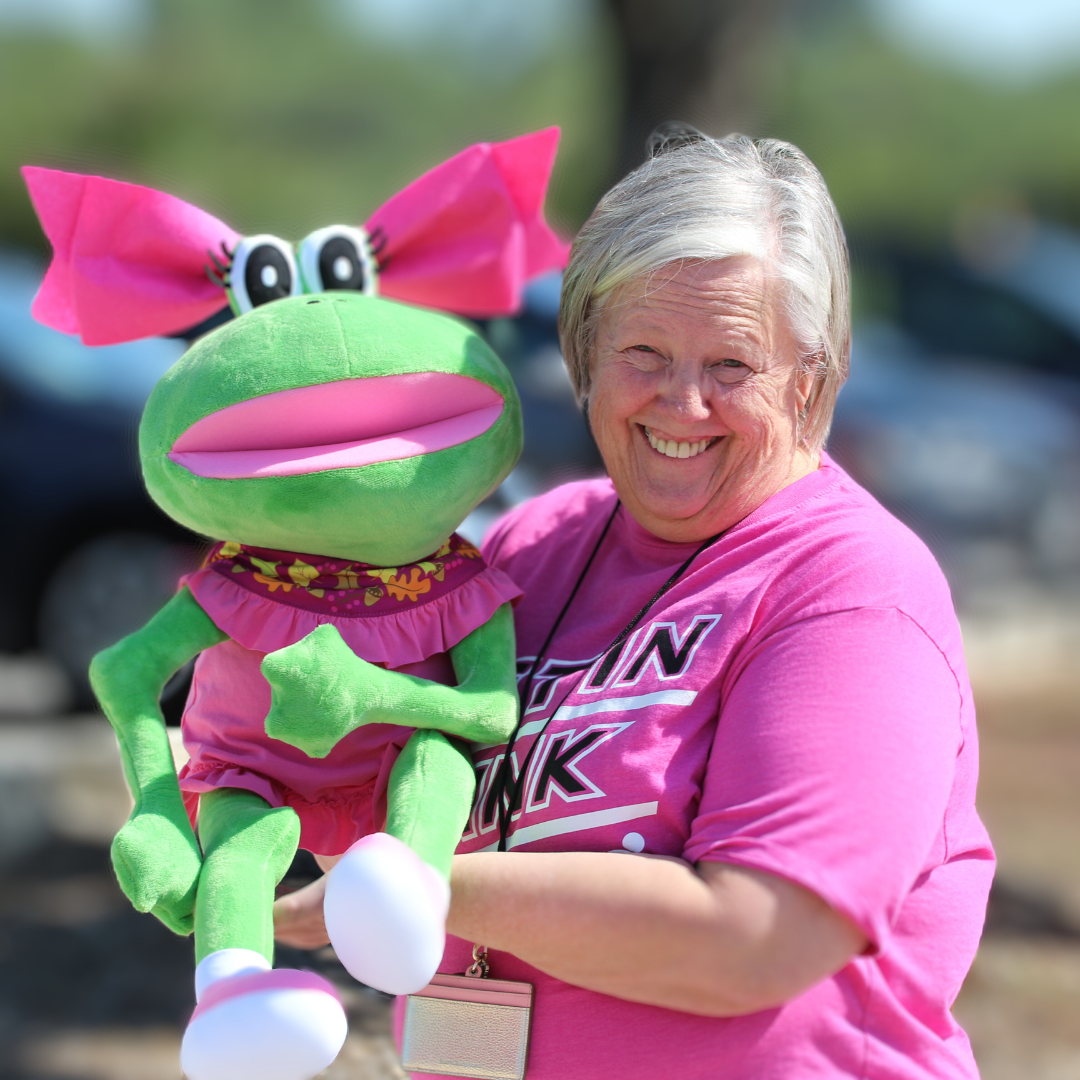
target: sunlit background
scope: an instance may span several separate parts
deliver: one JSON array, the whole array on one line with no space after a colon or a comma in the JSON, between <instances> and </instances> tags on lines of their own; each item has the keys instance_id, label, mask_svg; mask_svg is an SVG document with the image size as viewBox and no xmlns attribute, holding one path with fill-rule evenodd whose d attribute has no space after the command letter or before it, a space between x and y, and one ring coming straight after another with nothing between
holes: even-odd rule
<instances>
[{"instance_id":1,"label":"sunlit background","mask_svg":"<svg viewBox=\"0 0 1080 1080\"><path fill-rule=\"evenodd\" d=\"M563 133L547 214L569 237L607 187L642 159L645 137L658 122L681 118L714 135L736 130L790 139L810 154L827 179L852 241L856 318L852 379L841 395L830 451L935 550L954 588L979 705L984 756L980 803L1002 859L983 948L957 1006L987 1080L1062 1080L1080 1076L1080 626L1080 5L1074 0L204 0L0 0L0 591L0 1080L155 1080L176 1077L179 1033L191 1006L191 946L128 908L108 873L107 842L128 811L110 730L92 710L83 672L88 656L150 615L199 547L148 505L136 475L133 429L148 390L184 347L164 340L92 350L32 323L27 309L49 255L18 174L20 164L50 165L147 184L187 199L244 232L298 238L327 222L359 222L416 175L474 141L503 139L555 123ZM477 540L502 509L556 483L600 469L560 363L554 327L559 281L537 281L521 317L483 326L519 381L528 438L523 464L465 526ZM399 1077L387 1036L385 1001L342 978L354 1024L333 1078ZM331 954L288 958L338 975ZM182 677L165 701L174 722L184 695Z\"/></svg>"}]
</instances>

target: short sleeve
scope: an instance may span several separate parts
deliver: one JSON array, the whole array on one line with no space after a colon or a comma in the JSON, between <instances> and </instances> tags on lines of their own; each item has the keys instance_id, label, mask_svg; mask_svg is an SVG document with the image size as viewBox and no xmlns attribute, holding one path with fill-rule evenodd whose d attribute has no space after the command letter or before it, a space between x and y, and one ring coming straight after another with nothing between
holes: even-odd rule
<instances>
[{"instance_id":1,"label":"short sleeve","mask_svg":"<svg viewBox=\"0 0 1080 1080\"><path fill-rule=\"evenodd\" d=\"M504 544L508 535L523 515L527 503L516 506L499 517L487 531L480 546L481 554L490 565L498 565Z\"/></svg>"},{"instance_id":2,"label":"short sleeve","mask_svg":"<svg viewBox=\"0 0 1080 1080\"><path fill-rule=\"evenodd\" d=\"M703 786L701 803L684 853L688 861L718 860L776 874L808 888L860 928L876 948L883 947L900 908L941 838L961 740L959 683L941 651L916 623L895 608L864 608L807 619L771 634L751 651L725 694Z\"/></svg>"}]
</instances>

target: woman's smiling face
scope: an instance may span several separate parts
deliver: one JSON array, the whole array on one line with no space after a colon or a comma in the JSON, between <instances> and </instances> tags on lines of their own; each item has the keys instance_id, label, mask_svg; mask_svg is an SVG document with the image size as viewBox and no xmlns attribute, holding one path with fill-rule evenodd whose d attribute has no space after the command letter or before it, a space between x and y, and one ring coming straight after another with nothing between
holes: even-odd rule
<instances>
[{"instance_id":1,"label":"woman's smiling face","mask_svg":"<svg viewBox=\"0 0 1080 1080\"><path fill-rule=\"evenodd\" d=\"M817 468L818 456L799 442L799 415L813 386L813 375L799 373L797 352L774 284L756 259L738 257L720 261L679 263L621 287L607 299L600 315L591 362L589 414L594 436L620 498L637 521L656 536L673 541L700 541L735 524L782 488Z\"/></svg>"}]
</instances>

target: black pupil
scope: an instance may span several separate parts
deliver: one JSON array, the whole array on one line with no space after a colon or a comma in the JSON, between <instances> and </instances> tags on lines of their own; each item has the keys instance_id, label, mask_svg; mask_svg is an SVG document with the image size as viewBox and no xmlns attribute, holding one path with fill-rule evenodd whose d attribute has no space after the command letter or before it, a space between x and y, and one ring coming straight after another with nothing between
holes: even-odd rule
<instances>
[{"instance_id":1,"label":"black pupil","mask_svg":"<svg viewBox=\"0 0 1080 1080\"><path fill-rule=\"evenodd\" d=\"M282 252L275 245L263 244L252 249L247 260L244 277L246 290L252 306L256 307L271 301L287 297L292 293L292 273L289 263Z\"/></svg>"},{"instance_id":2,"label":"black pupil","mask_svg":"<svg viewBox=\"0 0 1080 1080\"><path fill-rule=\"evenodd\" d=\"M364 266L354 242L346 237L339 236L328 239L323 245L319 254L319 273L324 289L364 290L365 282Z\"/></svg>"}]
</instances>

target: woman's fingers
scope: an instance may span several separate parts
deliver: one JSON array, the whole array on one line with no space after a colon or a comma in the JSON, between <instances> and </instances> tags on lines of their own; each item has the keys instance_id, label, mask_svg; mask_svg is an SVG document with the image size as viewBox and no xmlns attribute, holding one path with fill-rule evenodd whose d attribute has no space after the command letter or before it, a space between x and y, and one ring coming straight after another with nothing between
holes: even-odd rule
<instances>
[{"instance_id":1,"label":"woman's fingers","mask_svg":"<svg viewBox=\"0 0 1080 1080\"><path fill-rule=\"evenodd\" d=\"M323 904L326 882L325 875L300 889L279 898L273 904L274 932L275 939L285 945L303 949L314 949L330 944L323 917Z\"/></svg>"}]
</instances>

